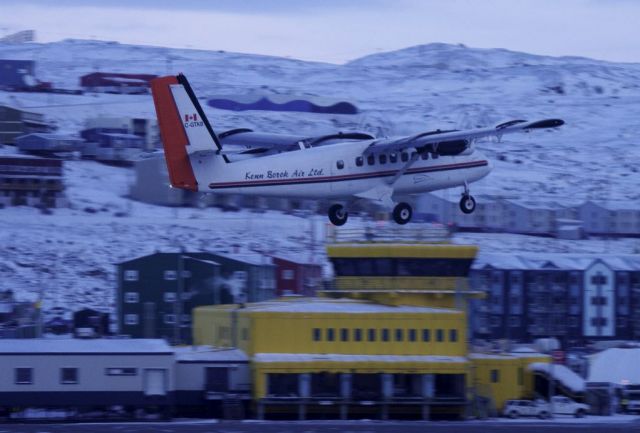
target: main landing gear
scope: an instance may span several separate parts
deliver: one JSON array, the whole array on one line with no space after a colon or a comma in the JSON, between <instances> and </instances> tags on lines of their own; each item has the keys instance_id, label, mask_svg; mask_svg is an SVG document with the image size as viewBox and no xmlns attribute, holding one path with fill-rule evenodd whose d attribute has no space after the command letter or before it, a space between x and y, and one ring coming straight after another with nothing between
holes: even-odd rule
<instances>
[{"instance_id":1,"label":"main landing gear","mask_svg":"<svg viewBox=\"0 0 640 433\"><path fill-rule=\"evenodd\" d=\"M466 214L470 214L475 211L476 206L476 202L474 198L470 194L468 186L465 181L464 187L464 191L460 200L459 205L462 212Z\"/></svg>"},{"instance_id":2,"label":"main landing gear","mask_svg":"<svg viewBox=\"0 0 640 433\"><path fill-rule=\"evenodd\" d=\"M407 224L411 220L412 216L412 207L408 204L403 202L397 204L394 208L392 214L394 220L397 224L402 225Z\"/></svg>"},{"instance_id":3,"label":"main landing gear","mask_svg":"<svg viewBox=\"0 0 640 433\"><path fill-rule=\"evenodd\" d=\"M329 219L332 224L336 226L340 226L344 225L347 221L348 217L348 213L342 205L338 204L334 204L329 208L328 215Z\"/></svg>"}]
</instances>

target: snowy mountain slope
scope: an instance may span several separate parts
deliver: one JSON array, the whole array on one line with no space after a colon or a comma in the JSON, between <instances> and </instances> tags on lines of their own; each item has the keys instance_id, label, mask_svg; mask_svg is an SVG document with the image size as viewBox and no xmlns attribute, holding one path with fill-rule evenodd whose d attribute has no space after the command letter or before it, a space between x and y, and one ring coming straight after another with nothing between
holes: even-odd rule
<instances>
[{"instance_id":1,"label":"snowy mountain slope","mask_svg":"<svg viewBox=\"0 0 640 433\"><path fill-rule=\"evenodd\" d=\"M37 60L37 77L61 88L78 88L80 75L96 71L166 74L185 72L201 99L213 94L249 92L258 88L266 92L316 95L353 101L362 111L362 115L334 117L305 113L230 112L204 107L216 130L246 126L257 130L311 134L335 130L358 129L385 135L407 134L438 128L487 126L515 118L562 117L568 124L557 131L509 137L501 143L485 142L477 145L494 160L495 172L471 188L475 194L499 194L573 202L585 199L639 199L640 123L640 65L611 63L581 58L552 58L498 50L483 50L440 44L425 45L388 53L373 54L341 66L254 55L122 45L114 43L74 40L48 44L0 45L0 58ZM23 298L35 299L42 288L46 308L57 306L70 311L85 306L111 309L113 305L114 263L161 249L222 249L234 244L266 250L282 249L308 255L313 221L319 233L325 225L324 217L312 220L272 213L255 215L247 212L229 214L210 209L171 209L137 203L124 198L133 179L131 170L82 161L65 162L67 191L73 206L45 216L30 208L5 208L0 214L0 288L16 290ZM150 95L55 95L0 92L0 101L42 112L65 132L76 133L86 118L100 115L150 117L155 115ZM562 241L506 235L460 235L456 242L473 242L490 251L514 250L631 253L638 247L637 241Z\"/></svg>"}]
</instances>

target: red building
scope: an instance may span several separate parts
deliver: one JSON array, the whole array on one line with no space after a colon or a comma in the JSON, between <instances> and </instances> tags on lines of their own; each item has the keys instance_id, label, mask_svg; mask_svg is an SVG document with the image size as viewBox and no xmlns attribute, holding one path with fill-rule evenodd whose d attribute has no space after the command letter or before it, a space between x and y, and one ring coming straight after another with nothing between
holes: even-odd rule
<instances>
[{"instance_id":1,"label":"red building","mask_svg":"<svg viewBox=\"0 0 640 433\"><path fill-rule=\"evenodd\" d=\"M271 256L276 267L276 293L278 296L291 295L314 296L317 289L320 288L322 281L322 265L314 262L296 257L277 255L278 256Z\"/></svg>"},{"instance_id":2,"label":"red building","mask_svg":"<svg viewBox=\"0 0 640 433\"><path fill-rule=\"evenodd\" d=\"M80 78L80 85L89 91L108 93L114 93L135 94L148 93L150 86L150 81L158 76L149 74L136 74L116 73L96 72L85 75Z\"/></svg>"}]
</instances>

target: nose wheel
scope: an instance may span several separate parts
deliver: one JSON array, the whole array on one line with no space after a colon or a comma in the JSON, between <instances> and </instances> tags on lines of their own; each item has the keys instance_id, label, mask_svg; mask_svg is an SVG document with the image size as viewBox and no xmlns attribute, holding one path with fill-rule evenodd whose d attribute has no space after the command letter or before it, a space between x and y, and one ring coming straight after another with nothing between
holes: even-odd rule
<instances>
[{"instance_id":1,"label":"nose wheel","mask_svg":"<svg viewBox=\"0 0 640 433\"><path fill-rule=\"evenodd\" d=\"M336 226L340 226L344 225L347 221L348 217L348 213L342 205L338 204L334 204L329 208L328 215L329 219L332 224Z\"/></svg>"},{"instance_id":2,"label":"nose wheel","mask_svg":"<svg viewBox=\"0 0 640 433\"><path fill-rule=\"evenodd\" d=\"M467 214L471 214L475 210L476 206L476 202L474 198L469 194L463 194L463 195L459 203L460 208L463 213Z\"/></svg>"},{"instance_id":3,"label":"nose wheel","mask_svg":"<svg viewBox=\"0 0 640 433\"><path fill-rule=\"evenodd\" d=\"M398 203L394 208L392 214L394 221L398 224L402 225L407 224L411 220L412 216L412 208L409 204L405 203Z\"/></svg>"}]
</instances>

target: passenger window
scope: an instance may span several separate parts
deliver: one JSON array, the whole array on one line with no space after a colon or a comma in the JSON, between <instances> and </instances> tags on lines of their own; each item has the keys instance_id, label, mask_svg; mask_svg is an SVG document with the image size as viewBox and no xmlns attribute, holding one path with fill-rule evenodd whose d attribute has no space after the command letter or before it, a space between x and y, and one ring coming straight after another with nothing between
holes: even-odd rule
<instances>
[{"instance_id":1,"label":"passenger window","mask_svg":"<svg viewBox=\"0 0 640 433\"><path fill-rule=\"evenodd\" d=\"M417 152L412 152L411 154L411 158L414 159L416 158Z\"/></svg>"},{"instance_id":2,"label":"passenger window","mask_svg":"<svg viewBox=\"0 0 640 433\"><path fill-rule=\"evenodd\" d=\"M409 160L409 156L407 152L402 152L401 155L401 161L403 162L407 162Z\"/></svg>"},{"instance_id":3,"label":"passenger window","mask_svg":"<svg viewBox=\"0 0 640 433\"><path fill-rule=\"evenodd\" d=\"M398 159L398 157L397 153L391 153L389 156L389 162L392 163L397 163Z\"/></svg>"},{"instance_id":4,"label":"passenger window","mask_svg":"<svg viewBox=\"0 0 640 433\"><path fill-rule=\"evenodd\" d=\"M375 157L374 155L370 155L367 157L367 161L368 165L374 165L375 161Z\"/></svg>"},{"instance_id":5,"label":"passenger window","mask_svg":"<svg viewBox=\"0 0 640 433\"><path fill-rule=\"evenodd\" d=\"M356 162L356 166L360 167L363 166L363 157L361 156L357 157L356 156L355 164Z\"/></svg>"},{"instance_id":6,"label":"passenger window","mask_svg":"<svg viewBox=\"0 0 640 433\"><path fill-rule=\"evenodd\" d=\"M369 330L368 328L368 341L376 341L376 329L374 329L370 328Z\"/></svg>"},{"instance_id":7,"label":"passenger window","mask_svg":"<svg viewBox=\"0 0 640 433\"><path fill-rule=\"evenodd\" d=\"M339 169L343 169L344 167L344 162L342 160L338 160L336 165L337 165L338 170Z\"/></svg>"},{"instance_id":8,"label":"passenger window","mask_svg":"<svg viewBox=\"0 0 640 433\"><path fill-rule=\"evenodd\" d=\"M429 158L429 153L425 151L421 155L421 159L424 160L428 160Z\"/></svg>"},{"instance_id":9,"label":"passenger window","mask_svg":"<svg viewBox=\"0 0 640 433\"><path fill-rule=\"evenodd\" d=\"M382 341L387 342L389 341L389 329L384 328L383 330L382 328L382 338L381 336Z\"/></svg>"},{"instance_id":10,"label":"passenger window","mask_svg":"<svg viewBox=\"0 0 640 433\"><path fill-rule=\"evenodd\" d=\"M382 164L386 164L387 160L387 156L384 154L380 154L379 157L379 163Z\"/></svg>"},{"instance_id":11,"label":"passenger window","mask_svg":"<svg viewBox=\"0 0 640 433\"><path fill-rule=\"evenodd\" d=\"M404 339L404 334L403 329L396 329L395 332L395 340L398 341L403 341Z\"/></svg>"}]
</instances>

